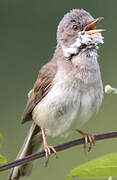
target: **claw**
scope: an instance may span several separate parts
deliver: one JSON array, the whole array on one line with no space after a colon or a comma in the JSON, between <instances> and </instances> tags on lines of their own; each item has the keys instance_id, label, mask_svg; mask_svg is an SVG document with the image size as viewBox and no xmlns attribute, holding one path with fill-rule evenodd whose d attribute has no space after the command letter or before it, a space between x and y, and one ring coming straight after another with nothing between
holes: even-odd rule
<instances>
[{"instance_id":1,"label":"claw","mask_svg":"<svg viewBox=\"0 0 117 180\"><path fill-rule=\"evenodd\" d=\"M45 152L46 161L45 166L47 166L51 155L51 152L53 152L56 156L57 159L57 156L55 148L52 146L48 146L48 144L46 144L44 148Z\"/></svg>"},{"instance_id":2,"label":"claw","mask_svg":"<svg viewBox=\"0 0 117 180\"><path fill-rule=\"evenodd\" d=\"M87 145L89 141L90 144L88 150L88 152L90 152L92 148L92 145L95 145L95 140L94 136L91 135L83 132L84 131L78 130L77 130L84 138L85 140L84 147L84 151L86 154L87 150Z\"/></svg>"},{"instance_id":3,"label":"claw","mask_svg":"<svg viewBox=\"0 0 117 180\"><path fill-rule=\"evenodd\" d=\"M95 140L94 136L90 135L88 135L88 138L90 143L89 147L88 152L90 152L92 148L92 145L95 145Z\"/></svg>"}]
</instances>

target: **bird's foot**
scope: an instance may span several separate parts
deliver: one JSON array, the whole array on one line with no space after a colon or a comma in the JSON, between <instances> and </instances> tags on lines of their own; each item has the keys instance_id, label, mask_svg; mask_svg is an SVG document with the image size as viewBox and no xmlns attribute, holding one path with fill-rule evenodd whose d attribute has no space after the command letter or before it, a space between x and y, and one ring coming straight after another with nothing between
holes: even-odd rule
<instances>
[{"instance_id":1,"label":"bird's foot","mask_svg":"<svg viewBox=\"0 0 117 180\"><path fill-rule=\"evenodd\" d=\"M57 156L55 148L53 146L49 146L47 142L46 137L45 128L41 128L43 141L45 154L46 161L45 165L47 166L52 152L53 153L56 155L56 159L57 157Z\"/></svg>"},{"instance_id":2,"label":"bird's foot","mask_svg":"<svg viewBox=\"0 0 117 180\"><path fill-rule=\"evenodd\" d=\"M84 132L80 130L77 130L77 132L78 132L83 136L85 141L84 146L84 151L86 154L87 150L87 145L89 141L90 144L88 150L88 152L90 152L92 148L92 145L95 145L95 140L94 136L91 135Z\"/></svg>"},{"instance_id":3,"label":"bird's foot","mask_svg":"<svg viewBox=\"0 0 117 180\"><path fill-rule=\"evenodd\" d=\"M47 166L52 152L53 153L56 155L56 159L57 157L57 156L55 148L52 146L47 145L49 144L45 144L44 147L45 153L46 161L45 165Z\"/></svg>"}]
</instances>

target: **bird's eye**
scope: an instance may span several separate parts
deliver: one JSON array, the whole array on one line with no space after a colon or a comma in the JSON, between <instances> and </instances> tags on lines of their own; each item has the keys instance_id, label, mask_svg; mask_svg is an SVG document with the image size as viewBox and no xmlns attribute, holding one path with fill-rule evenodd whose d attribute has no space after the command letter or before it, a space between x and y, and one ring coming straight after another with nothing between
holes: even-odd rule
<instances>
[{"instance_id":1,"label":"bird's eye","mask_svg":"<svg viewBox=\"0 0 117 180\"><path fill-rule=\"evenodd\" d=\"M77 25L73 25L73 29L76 30L78 30L78 26Z\"/></svg>"}]
</instances>

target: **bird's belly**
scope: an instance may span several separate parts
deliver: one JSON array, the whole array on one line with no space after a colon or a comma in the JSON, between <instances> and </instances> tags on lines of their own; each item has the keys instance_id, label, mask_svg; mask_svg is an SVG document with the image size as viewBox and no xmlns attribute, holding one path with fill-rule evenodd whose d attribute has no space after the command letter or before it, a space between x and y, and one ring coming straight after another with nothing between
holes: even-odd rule
<instances>
[{"instance_id":1,"label":"bird's belly","mask_svg":"<svg viewBox=\"0 0 117 180\"><path fill-rule=\"evenodd\" d=\"M79 90L79 85L77 84L72 84L70 87L69 84L59 84L53 87L43 100L37 104L32 113L32 117L36 124L37 124L41 127L46 128L47 132L48 135L52 136L67 135L74 130L77 129L81 128L81 127L91 116L95 110L99 107L100 103L97 103L95 92L93 88L90 89L85 92L80 93L82 92Z\"/></svg>"},{"instance_id":2,"label":"bird's belly","mask_svg":"<svg viewBox=\"0 0 117 180\"><path fill-rule=\"evenodd\" d=\"M64 83L63 84L59 84L52 87L52 88L46 96L37 104L32 113L32 117L35 122L41 127L43 127L47 129L47 134L52 136L56 136L64 134L70 127L78 112L80 104L80 94L78 90L79 89L74 88L74 86L70 86Z\"/></svg>"}]
</instances>

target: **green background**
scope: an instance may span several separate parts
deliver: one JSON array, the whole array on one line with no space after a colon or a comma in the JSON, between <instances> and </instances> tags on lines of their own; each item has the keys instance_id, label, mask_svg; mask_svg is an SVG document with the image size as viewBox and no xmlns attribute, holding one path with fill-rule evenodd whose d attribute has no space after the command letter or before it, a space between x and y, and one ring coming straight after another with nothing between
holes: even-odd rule
<instances>
[{"instance_id":1,"label":"green background","mask_svg":"<svg viewBox=\"0 0 117 180\"><path fill-rule=\"evenodd\" d=\"M21 146L31 123L20 125L20 118L26 103L28 91L31 89L37 77L40 67L48 61L52 57L56 44L56 30L59 22L65 13L74 8L82 8L90 12L95 18L100 16L105 18L98 27L106 29L104 33L105 42L102 46L99 53L100 55L99 61L104 85L109 84L117 88L117 12L117 1L113 0L86 0L49 0L0 0L0 131L4 136L4 141L2 146L1 153L7 157L9 161L14 160ZM32 180L60 180L64 179L64 175L68 173L70 169L87 161L108 153L117 151L117 139L108 140L97 142L96 145L91 152L86 155L84 154L82 146L78 146L59 153L58 154L59 158L56 160L54 156L52 157L48 167L46 169L44 166L45 159L44 158L36 160L36 164L32 172L32 176L27 179ZM105 95L103 103L98 114L94 115L90 121L84 126L82 130L94 134L115 131L117 130L117 95ZM55 145L80 137L75 131L71 136L66 139L60 138L49 138L48 140L51 145ZM6 180L9 171L0 173L0 180Z\"/></svg>"}]
</instances>

